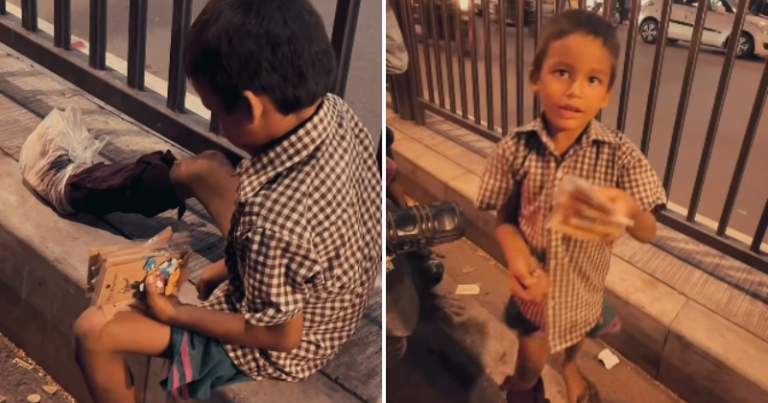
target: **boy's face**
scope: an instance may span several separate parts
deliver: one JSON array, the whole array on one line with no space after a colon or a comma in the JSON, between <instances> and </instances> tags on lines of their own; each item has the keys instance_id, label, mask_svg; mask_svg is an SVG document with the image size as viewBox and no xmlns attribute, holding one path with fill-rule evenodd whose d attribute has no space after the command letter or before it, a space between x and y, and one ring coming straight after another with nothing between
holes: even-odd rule
<instances>
[{"instance_id":1,"label":"boy's face","mask_svg":"<svg viewBox=\"0 0 768 403\"><path fill-rule=\"evenodd\" d=\"M191 83L205 107L213 112L218 119L220 131L225 138L236 147L249 152L272 140L260 135L264 130L263 108L262 104L258 98L249 93L246 97L249 102L242 102L238 109L231 112L227 111L224 105L206 83L191 79Z\"/></svg>"},{"instance_id":2,"label":"boy's face","mask_svg":"<svg viewBox=\"0 0 768 403\"><path fill-rule=\"evenodd\" d=\"M550 43L539 77L532 77L532 90L539 96L547 122L556 131L583 130L602 108L608 104L610 93L609 83L614 60L600 38L583 34L572 34Z\"/></svg>"}]
</instances>

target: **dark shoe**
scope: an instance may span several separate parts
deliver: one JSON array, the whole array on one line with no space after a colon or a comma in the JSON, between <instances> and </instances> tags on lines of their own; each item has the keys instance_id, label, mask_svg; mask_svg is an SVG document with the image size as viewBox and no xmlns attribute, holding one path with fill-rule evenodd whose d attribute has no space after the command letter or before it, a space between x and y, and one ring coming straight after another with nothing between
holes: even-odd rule
<instances>
[{"instance_id":1,"label":"dark shoe","mask_svg":"<svg viewBox=\"0 0 768 403\"><path fill-rule=\"evenodd\" d=\"M545 398L545 392L542 378L540 378L532 389L525 391L508 391L506 397L507 403L549 403L549 400Z\"/></svg>"},{"instance_id":2,"label":"dark shoe","mask_svg":"<svg viewBox=\"0 0 768 403\"><path fill-rule=\"evenodd\" d=\"M141 156L137 161L130 163L115 163L111 164L99 163L71 175L67 180L65 196L72 209L77 213L100 216L116 212L138 214L147 217L153 217L166 211L179 208L179 218L184 213L184 202L177 197L170 176L170 171L176 160L170 151L163 152L159 151Z\"/></svg>"}]
</instances>

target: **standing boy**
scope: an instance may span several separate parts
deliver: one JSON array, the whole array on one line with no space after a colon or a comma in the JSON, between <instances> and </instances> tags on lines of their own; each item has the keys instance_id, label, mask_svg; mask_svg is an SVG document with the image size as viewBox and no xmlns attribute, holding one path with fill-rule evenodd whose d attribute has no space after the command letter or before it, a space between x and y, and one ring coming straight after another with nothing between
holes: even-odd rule
<instances>
[{"instance_id":1,"label":"standing boy","mask_svg":"<svg viewBox=\"0 0 768 403\"><path fill-rule=\"evenodd\" d=\"M511 275L510 287L513 295L507 310L507 323L518 332L520 341L515 374L503 382L510 402L542 402L545 396L540 375L550 355L565 350L564 374L570 403L587 402L589 391L576 365L576 358L585 338L618 331L619 324L610 308L603 300L604 283L609 268L613 238L602 241L581 240L545 229L545 220L553 208L555 188L565 175L576 175L598 187L602 196L612 204L616 212L632 219L635 223L625 230L640 242L649 242L656 234L656 222L654 213L665 207L666 195L654 171L642 153L622 134L605 126L593 118L608 104L620 48L615 31L607 21L589 11L569 10L552 19L536 53L530 75L531 88L541 101L543 112L539 119L516 130L499 142L489 159L477 200L478 208L497 211L497 236L505 255ZM574 210L596 210L587 204L579 203Z\"/></svg>"},{"instance_id":2,"label":"standing boy","mask_svg":"<svg viewBox=\"0 0 768 403\"><path fill-rule=\"evenodd\" d=\"M142 190L142 181L117 184L133 172L144 172L141 163L93 166L70 183L83 189L81 203L94 205L107 186L96 182L117 171L115 194L129 188L147 197L128 199L127 208L153 215L194 196L205 206L226 238L225 259L208 267L197 284L203 306L182 305L177 299L159 294L152 278L147 280L147 312L124 311L107 320L98 308L89 308L75 323L77 358L94 402L134 402L133 385L124 365L124 354L140 354L170 358L173 364L163 387L177 399L207 400L213 388L249 379L302 380L318 370L333 357L358 326L381 266L381 180L370 136L348 106L330 92L335 76L335 57L320 17L307 0L210 0L191 27L184 52L186 72L205 106L214 112L228 141L251 155L234 171L222 154L208 153L177 161L172 156L160 164L145 160L147 166L171 169L156 169L155 193L169 194L165 203L152 204L152 192Z\"/></svg>"}]
</instances>

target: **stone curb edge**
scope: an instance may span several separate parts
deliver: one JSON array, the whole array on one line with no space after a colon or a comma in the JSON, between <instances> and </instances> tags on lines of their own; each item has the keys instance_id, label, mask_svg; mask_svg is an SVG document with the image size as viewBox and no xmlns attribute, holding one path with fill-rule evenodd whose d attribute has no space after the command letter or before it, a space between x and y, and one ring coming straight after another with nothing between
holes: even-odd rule
<instances>
[{"instance_id":1,"label":"stone curb edge","mask_svg":"<svg viewBox=\"0 0 768 403\"><path fill-rule=\"evenodd\" d=\"M606 295L622 319L623 332L605 340L609 345L679 396L689 402L768 402L768 380L764 366L768 359L768 343L690 299L653 277L614 255L606 284ZM495 213L476 210L473 203L480 181L476 166L469 165L478 155L454 143L448 145L445 138L411 121L403 121L388 108L387 124L396 135L392 150L398 166L398 180L408 195L421 203L449 200L455 201L464 210L467 229L465 236L499 262L505 261L495 238ZM429 146L440 143L440 153Z\"/></svg>"}]
</instances>

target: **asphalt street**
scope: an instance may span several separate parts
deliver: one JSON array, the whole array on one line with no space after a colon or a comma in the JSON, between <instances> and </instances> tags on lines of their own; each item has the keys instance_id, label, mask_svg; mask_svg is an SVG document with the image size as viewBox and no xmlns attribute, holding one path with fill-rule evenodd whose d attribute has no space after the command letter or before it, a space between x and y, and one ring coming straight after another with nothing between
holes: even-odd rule
<instances>
[{"instance_id":1,"label":"asphalt street","mask_svg":"<svg viewBox=\"0 0 768 403\"><path fill-rule=\"evenodd\" d=\"M513 371L516 358L517 341L514 333L501 322L502 313L509 296L507 270L470 242L463 240L435 248L445 265L445 278L433 292L427 292L422 300L420 321L414 333L409 339L405 357L392 368L387 367L387 402L400 403L439 402L444 403L499 403L505 400L497 385ZM607 370L596 357L606 346L602 341L589 340L578 358L580 370L596 387L604 402L620 403L684 403L679 398L621 356L619 365ZM567 402L565 388L560 372L561 355L555 355L542 373L547 397L553 403ZM480 290L477 295L455 295L459 284L477 284Z\"/></svg>"},{"instance_id":2,"label":"asphalt street","mask_svg":"<svg viewBox=\"0 0 768 403\"><path fill-rule=\"evenodd\" d=\"M698 213L715 221L719 220L753 104L765 59L736 60L730 80ZM671 202L686 208L689 204L724 60L724 50L703 48L699 55L671 190ZM649 159L659 175L663 176L678 104L689 47L685 43L667 44L652 129ZM751 236L754 232L768 197L765 174L768 170L768 159L761 157L768 148L768 127L764 119L758 130L730 223L730 227ZM637 37L625 134L639 145L644 124L654 58L655 46L646 44ZM494 126L499 130L502 113L500 75L500 38L498 25L492 23L490 41L492 74L490 84L486 79L486 73L482 19L478 17L476 34L478 49L478 105L483 123L489 121L486 87L492 88L492 110ZM509 103L506 109L510 128L516 127L516 29L509 26L506 30L507 89ZM623 26L618 30L622 51L610 106L603 111L602 121L612 127L616 127L627 33L627 27ZM435 63L434 47L430 46L429 52L432 69L434 102L439 103L436 66L440 66L443 79L443 96L445 108L450 108L449 83L445 48L441 48L441 63ZM525 122L533 117L532 97L527 84L527 73L533 59L534 42L528 31L524 40ZM474 112L471 58L465 58L467 108L471 117ZM461 111L461 97L457 55L454 45L452 49L454 84L456 108ZM428 97L426 63L423 54L419 58L425 97Z\"/></svg>"},{"instance_id":3,"label":"asphalt street","mask_svg":"<svg viewBox=\"0 0 768 403\"><path fill-rule=\"evenodd\" d=\"M346 93L346 99L371 133L376 139L381 130L382 90L382 2L363 1L360 10ZM167 79L168 73L171 33L173 0L154 0L149 2L148 21L146 67L147 71L163 79ZM129 1L109 0L107 7L107 51L120 58L127 60ZM89 36L89 0L71 0L72 34L86 40ZM332 29L336 4L336 0L311 0L325 22L329 38ZM53 24L54 0L38 0L38 17ZM193 2L192 15L193 21L205 5L205 1L198 0ZM19 6L21 0L10 0L9 3Z\"/></svg>"}]
</instances>

